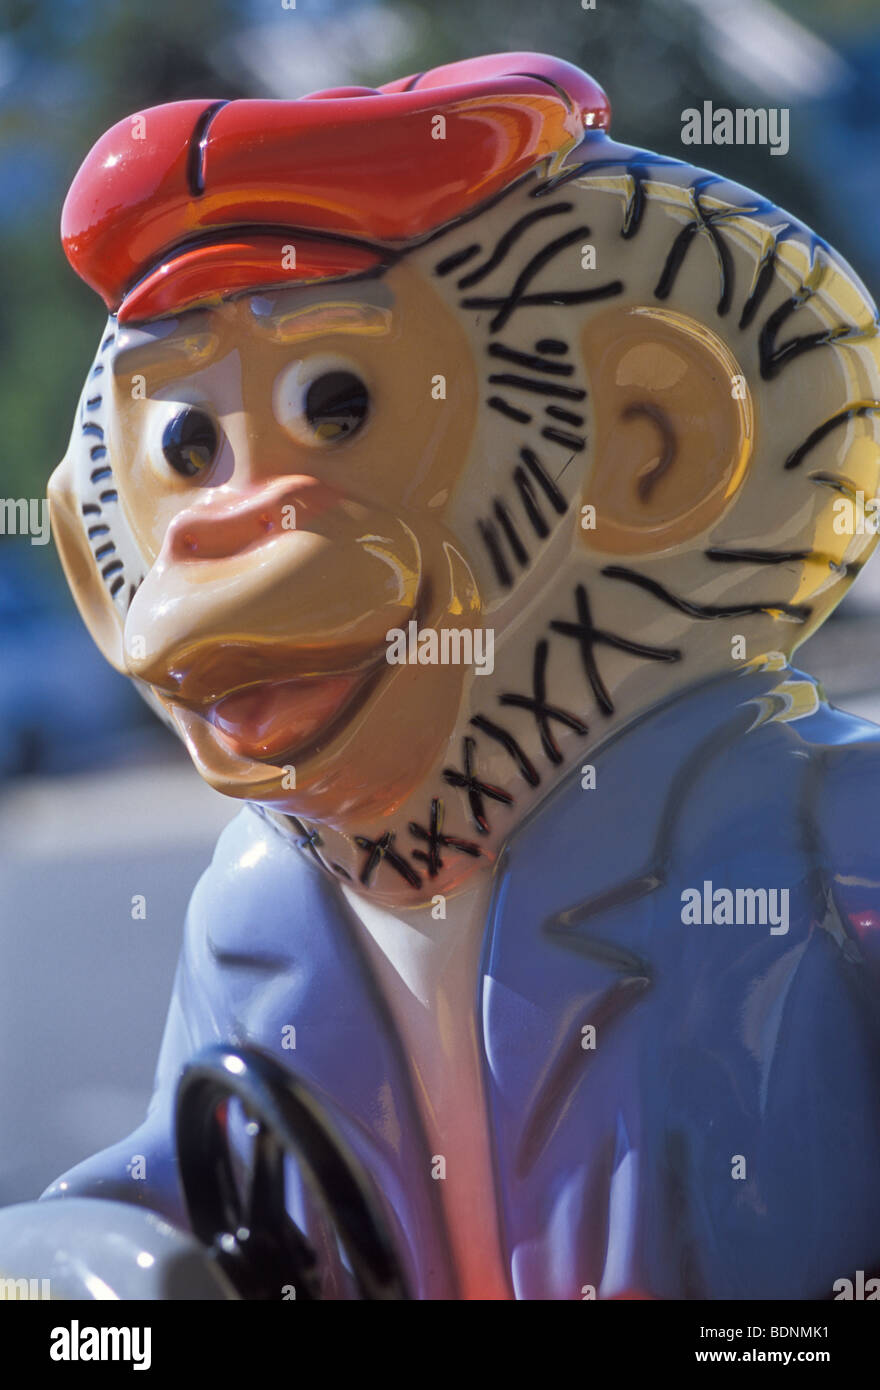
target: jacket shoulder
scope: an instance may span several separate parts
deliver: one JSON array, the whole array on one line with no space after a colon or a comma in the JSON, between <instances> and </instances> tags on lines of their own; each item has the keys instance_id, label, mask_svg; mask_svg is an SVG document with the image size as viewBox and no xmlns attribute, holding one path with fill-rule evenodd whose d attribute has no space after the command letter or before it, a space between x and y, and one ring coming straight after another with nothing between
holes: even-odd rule
<instances>
[{"instance_id":1,"label":"jacket shoulder","mask_svg":"<svg viewBox=\"0 0 880 1390\"><path fill-rule=\"evenodd\" d=\"M187 917L187 942L191 949L206 943L215 958L230 954L238 957L244 951L255 960L268 956L277 960L294 949L301 954L303 932L321 929L342 911L338 886L306 858L267 817L248 805L234 818L219 836L211 863L198 882L192 896Z\"/></svg>"}]
</instances>

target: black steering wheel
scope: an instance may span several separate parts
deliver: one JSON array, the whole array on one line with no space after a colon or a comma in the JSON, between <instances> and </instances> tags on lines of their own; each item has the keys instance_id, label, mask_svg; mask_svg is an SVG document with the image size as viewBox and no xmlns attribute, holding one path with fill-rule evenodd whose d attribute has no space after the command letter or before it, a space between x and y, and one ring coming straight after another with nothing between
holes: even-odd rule
<instances>
[{"instance_id":1,"label":"black steering wheel","mask_svg":"<svg viewBox=\"0 0 880 1390\"><path fill-rule=\"evenodd\" d=\"M270 1057L254 1048L219 1045L205 1050L185 1066L177 1089L175 1129L176 1151L184 1199L193 1234L209 1248L240 1296L248 1299L321 1298L320 1268L316 1252L287 1212L285 1186L285 1157L296 1160L306 1189L336 1235L361 1299L408 1299L405 1280L369 1177L305 1085ZM237 1181L229 1130L229 1101L239 1101L252 1143L252 1162L243 1192Z\"/></svg>"}]
</instances>

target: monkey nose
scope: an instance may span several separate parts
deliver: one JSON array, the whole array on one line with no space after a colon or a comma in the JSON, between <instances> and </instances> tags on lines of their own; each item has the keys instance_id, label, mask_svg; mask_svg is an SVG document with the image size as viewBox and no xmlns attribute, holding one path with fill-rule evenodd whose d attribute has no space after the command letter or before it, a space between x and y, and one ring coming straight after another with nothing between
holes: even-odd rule
<instances>
[{"instance_id":1,"label":"monkey nose","mask_svg":"<svg viewBox=\"0 0 880 1390\"><path fill-rule=\"evenodd\" d=\"M222 560L247 552L286 532L295 531L340 501L341 494L323 482L306 475L287 475L262 484L254 490L230 498L206 491L197 503L178 513L169 526L162 549L166 560L183 563L205 560Z\"/></svg>"}]
</instances>

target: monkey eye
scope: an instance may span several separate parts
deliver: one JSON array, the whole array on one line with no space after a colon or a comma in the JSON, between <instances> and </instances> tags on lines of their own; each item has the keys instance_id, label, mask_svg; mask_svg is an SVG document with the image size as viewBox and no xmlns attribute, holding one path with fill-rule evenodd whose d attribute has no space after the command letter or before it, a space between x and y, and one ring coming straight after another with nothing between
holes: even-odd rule
<instances>
[{"instance_id":1,"label":"monkey eye","mask_svg":"<svg viewBox=\"0 0 880 1390\"><path fill-rule=\"evenodd\" d=\"M166 424L162 436L162 452L168 464L184 477L193 478L203 474L212 464L218 451L219 439L217 426L213 418L205 411L195 406L186 406L177 412Z\"/></svg>"},{"instance_id":2,"label":"monkey eye","mask_svg":"<svg viewBox=\"0 0 880 1390\"><path fill-rule=\"evenodd\" d=\"M276 414L289 433L301 443L327 445L340 443L357 433L367 420L370 408L370 397L368 389L361 377L346 365L324 359L317 363L298 363L283 373L276 384L274 401Z\"/></svg>"},{"instance_id":3,"label":"monkey eye","mask_svg":"<svg viewBox=\"0 0 880 1390\"><path fill-rule=\"evenodd\" d=\"M317 439L328 442L350 435L357 431L366 419L369 402L367 387L354 373L346 371L330 371L321 375L309 385L305 394L304 415L309 427Z\"/></svg>"}]
</instances>

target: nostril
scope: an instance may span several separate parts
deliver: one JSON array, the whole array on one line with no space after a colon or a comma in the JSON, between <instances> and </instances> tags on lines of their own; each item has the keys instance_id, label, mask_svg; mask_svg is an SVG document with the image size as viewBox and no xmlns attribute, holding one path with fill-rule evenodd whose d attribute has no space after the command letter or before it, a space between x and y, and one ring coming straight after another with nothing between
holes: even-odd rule
<instances>
[{"instance_id":1,"label":"nostril","mask_svg":"<svg viewBox=\"0 0 880 1390\"><path fill-rule=\"evenodd\" d=\"M284 533L298 530L297 518L300 513L314 518L339 500L339 496L332 488L309 477L278 478L257 492L231 501L217 496L179 514L171 523L166 538L166 550L172 558L182 561L227 559L256 547Z\"/></svg>"},{"instance_id":2,"label":"nostril","mask_svg":"<svg viewBox=\"0 0 880 1390\"><path fill-rule=\"evenodd\" d=\"M219 516L213 519L203 518L197 523L190 522L184 527L171 527L168 536L168 548L172 557L178 560L222 560L243 552L265 538L266 531L257 517L245 517Z\"/></svg>"}]
</instances>

